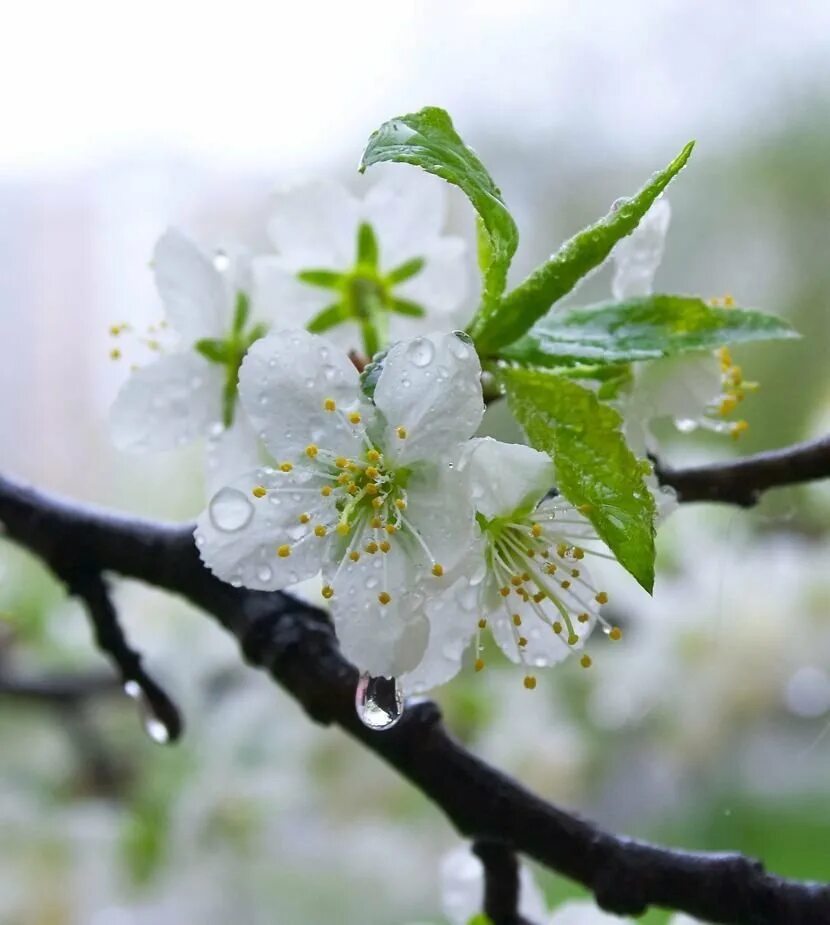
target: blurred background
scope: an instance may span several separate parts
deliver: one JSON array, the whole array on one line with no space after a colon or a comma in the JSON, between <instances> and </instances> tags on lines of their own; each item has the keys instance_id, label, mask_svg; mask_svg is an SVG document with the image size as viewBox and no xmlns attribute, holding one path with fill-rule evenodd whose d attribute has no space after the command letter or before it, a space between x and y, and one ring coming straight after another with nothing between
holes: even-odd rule
<instances>
[{"instance_id":1,"label":"blurred background","mask_svg":"<svg viewBox=\"0 0 830 925\"><path fill-rule=\"evenodd\" d=\"M612 5L560 0L334 4L146 2L140 5L30 2L6 8L0 44L0 469L75 497L176 520L192 517L203 501L198 450L137 459L115 453L108 440L105 414L128 368L109 359L108 326L123 321L146 326L162 317L148 265L154 240L172 223L208 244L260 240L272 188L322 173L362 187L354 167L368 133L388 117L431 104L445 107L498 181L522 231L516 277L697 138L693 162L669 191L674 215L657 289L720 296L788 317L805 336L799 342L751 346L735 353L762 390L745 404L751 429L740 442L661 431L667 456L677 462L725 457L815 436L830 429L830 5L819 3L622 0ZM235 646L212 623L172 598L127 582L118 585L118 604L133 640L186 713L188 733L176 748L159 747L143 734L132 703L115 689L78 704L0 694L0 924L5 925L134 925L177 923L439 922L438 862L458 840L432 805L337 731L315 728L287 696L241 664ZM691 848L735 849L762 856L773 871L803 878L830 879L830 484L774 492L752 513L699 505L677 511L660 534L660 569L653 601L620 572L603 576L625 636L617 648L594 642L594 670L565 664L527 693L518 672L497 662L481 676L466 672L439 694L452 730L479 753L548 797L618 830ZM108 674L79 608L32 558L0 540L0 682ZM565 880L541 876L551 905L579 892ZM579 290L577 302L608 296L607 269ZM452 221L458 233L472 235L470 210L454 199Z\"/></svg>"}]
</instances>

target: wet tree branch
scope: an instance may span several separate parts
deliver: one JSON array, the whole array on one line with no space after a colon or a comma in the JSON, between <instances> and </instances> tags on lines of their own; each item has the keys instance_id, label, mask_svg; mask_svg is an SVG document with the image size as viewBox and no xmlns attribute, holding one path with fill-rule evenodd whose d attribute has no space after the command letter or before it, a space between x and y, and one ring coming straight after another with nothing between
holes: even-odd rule
<instances>
[{"instance_id":1,"label":"wet tree branch","mask_svg":"<svg viewBox=\"0 0 830 925\"><path fill-rule=\"evenodd\" d=\"M217 580L201 565L189 527L158 524L66 502L0 477L0 518L9 537L39 555L58 576L114 573L143 581L182 596L203 609L235 637L248 664L268 672L320 724L336 724L401 773L441 809L459 832L477 841L495 841L531 858L590 889L603 909L622 915L638 915L651 906L680 910L709 922L760 925L830 922L830 885L788 880L766 872L761 863L740 855L681 851L637 841L602 830L588 820L543 801L510 778L478 759L447 733L436 705L428 701L411 702L397 726L381 734L362 726L353 709L357 671L341 655L327 614L283 594L236 589ZM733 473L737 465L756 490L784 483L768 456L780 459L782 453L756 456L760 476L748 462L713 468L721 488L708 497L735 502L748 495L724 490L723 485L744 485ZM792 448L794 482L830 474L826 443L823 450ZM493 904L513 894L511 866L503 853L500 862L491 858L488 891ZM702 478L675 471L663 476L688 500L704 497L690 488ZM827 464L809 469L802 460L817 451Z\"/></svg>"},{"instance_id":2,"label":"wet tree branch","mask_svg":"<svg viewBox=\"0 0 830 925\"><path fill-rule=\"evenodd\" d=\"M473 850L484 866L484 885L483 910L493 925L541 925L541 923L531 923L521 916L518 911L520 896L519 864L515 854L505 843L494 840L481 839L474 843Z\"/></svg>"}]
</instances>

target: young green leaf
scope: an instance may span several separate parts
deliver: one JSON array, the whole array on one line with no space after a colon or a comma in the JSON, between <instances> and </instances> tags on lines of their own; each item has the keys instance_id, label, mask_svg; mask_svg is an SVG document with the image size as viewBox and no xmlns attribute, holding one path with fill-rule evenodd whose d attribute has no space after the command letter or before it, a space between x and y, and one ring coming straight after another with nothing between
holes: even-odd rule
<instances>
[{"instance_id":1,"label":"young green leaf","mask_svg":"<svg viewBox=\"0 0 830 925\"><path fill-rule=\"evenodd\" d=\"M723 345L751 341L799 337L788 323L772 315L745 309L714 307L697 298L675 295L651 295L615 303L611 302L552 313L537 324L525 335L500 352L500 356L524 365L558 367L565 361L620 363L654 359L689 352L710 350Z\"/></svg>"},{"instance_id":2,"label":"young green leaf","mask_svg":"<svg viewBox=\"0 0 830 925\"><path fill-rule=\"evenodd\" d=\"M491 354L516 340L547 312L553 304L573 289L577 282L606 259L615 244L634 230L653 203L688 161L694 144L690 141L666 169L654 175L644 187L630 200L624 200L618 208L613 208L604 218L580 232L564 244L552 257L502 300L496 311L478 319L471 332L481 355Z\"/></svg>"},{"instance_id":3,"label":"young green leaf","mask_svg":"<svg viewBox=\"0 0 830 925\"><path fill-rule=\"evenodd\" d=\"M505 288L507 271L518 243L518 230L501 197L501 193L476 155L462 140L455 130L449 115L441 108L427 107L418 112L400 116L385 123L371 135L360 163L360 172L373 164L391 161L416 165L458 187L464 192L479 215L485 231L487 243L487 259L482 271L484 277L482 312L486 313L496 305Z\"/></svg>"},{"instance_id":4,"label":"young green leaf","mask_svg":"<svg viewBox=\"0 0 830 925\"><path fill-rule=\"evenodd\" d=\"M600 401L594 392L566 378L545 371L513 368L501 372L511 409L534 447L549 454L555 463L557 487L570 502L581 509L619 561L647 591L652 592L654 576L654 499L645 484L641 464L629 448L621 432L622 418L616 410Z\"/></svg>"}]
</instances>

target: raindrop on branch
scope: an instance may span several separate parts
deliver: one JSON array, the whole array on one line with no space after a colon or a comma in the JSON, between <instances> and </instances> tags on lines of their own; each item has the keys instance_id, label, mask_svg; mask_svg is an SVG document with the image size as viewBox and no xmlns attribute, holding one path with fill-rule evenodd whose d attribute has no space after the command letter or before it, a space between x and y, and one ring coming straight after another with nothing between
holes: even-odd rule
<instances>
[{"instance_id":1,"label":"raindrop on branch","mask_svg":"<svg viewBox=\"0 0 830 925\"><path fill-rule=\"evenodd\" d=\"M172 739L171 732L165 723L156 715L150 702L139 683L134 680L128 680L124 685L124 690L128 697L135 701L138 707L139 718L147 735L157 744L169 744Z\"/></svg>"},{"instance_id":2,"label":"raindrop on branch","mask_svg":"<svg viewBox=\"0 0 830 925\"><path fill-rule=\"evenodd\" d=\"M396 678L376 677L364 673L360 677L357 685L355 699L357 715L364 725L373 730L385 730L394 726L401 718L403 711L403 694Z\"/></svg>"}]
</instances>

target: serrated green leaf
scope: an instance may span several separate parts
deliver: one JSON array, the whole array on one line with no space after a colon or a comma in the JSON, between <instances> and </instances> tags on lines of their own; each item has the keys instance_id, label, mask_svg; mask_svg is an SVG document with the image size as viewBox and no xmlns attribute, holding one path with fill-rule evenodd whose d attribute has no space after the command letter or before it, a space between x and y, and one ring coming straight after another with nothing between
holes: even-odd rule
<instances>
[{"instance_id":1,"label":"serrated green leaf","mask_svg":"<svg viewBox=\"0 0 830 925\"><path fill-rule=\"evenodd\" d=\"M512 368L501 372L511 409L534 447L551 455L556 468L557 487L570 502L581 509L619 561L650 594L653 588L654 572L654 500L644 481L641 464L628 446L621 431L622 418L616 410L599 400L594 392L566 378L546 371Z\"/></svg>"},{"instance_id":2,"label":"serrated green leaf","mask_svg":"<svg viewBox=\"0 0 830 925\"><path fill-rule=\"evenodd\" d=\"M587 362L630 362L654 359L689 352L710 350L726 344L772 339L791 338L799 336L787 322L772 315L746 309L714 307L698 298L675 295L651 295L615 303L611 302L552 313L532 328L528 333L500 352L503 358L528 365L555 367L568 360Z\"/></svg>"},{"instance_id":3,"label":"serrated green leaf","mask_svg":"<svg viewBox=\"0 0 830 925\"><path fill-rule=\"evenodd\" d=\"M694 143L690 141L666 169L654 175L634 197L610 212L604 218L580 232L564 244L553 256L503 299L497 309L487 317L480 317L471 332L481 355L491 354L516 340L547 312L552 305L573 289L577 282L606 259L617 242L635 230L640 221L657 198L689 160Z\"/></svg>"},{"instance_id":4,"label":"serrated green leaf","mask_svg":"<svg viewBox=\"0 0 830 925\"><path fill-rule=\"evenodd\" d=\"M194 349L207 359L213 362L223 364L227 363L230 355L228 342L221 339L213 339L207 338L197 341L194 345Z\"/></svg>"},{"instance_id":5,"label":"serrated green leaf","mask_svg":"<svg viewBox=\"0 0 830 925\"><path fill-rule=\"evenodd\" d=\"M486 313L497 304L505 288L507 271L518 243L517 228L501 197L500 191L474 152L467 146L456 132L448 114L440 108L428 107L417 112L401 116L386 122L370 136L360 164L361 172L373 164L390 161L412 164L453 184L464 192L479 215L486 231L488 260L482 270L483 276L482 311Z\"/></svg>"}]
</instances>

